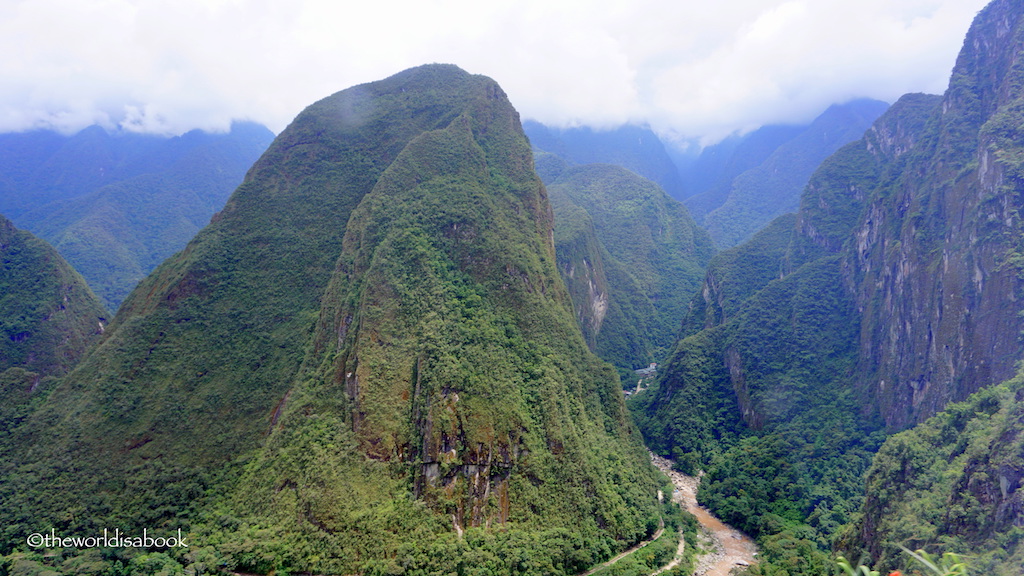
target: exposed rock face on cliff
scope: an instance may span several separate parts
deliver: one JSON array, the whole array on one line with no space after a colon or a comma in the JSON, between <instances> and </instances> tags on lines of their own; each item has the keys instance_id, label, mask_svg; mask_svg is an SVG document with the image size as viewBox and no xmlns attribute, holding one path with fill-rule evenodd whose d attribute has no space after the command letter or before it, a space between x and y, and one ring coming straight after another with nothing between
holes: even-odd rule
<instances>
[{"instance_id":1,"label":"exposed rock face on cliff","mask_svg":"<svg viewBox=\"0 0 1024 576\"><path fill-rule=\"evenodd\" d=\"M871 197L854 231L845 261L863 319L858 370L891 429L905 428L935 413L951 400L961 400L979 388L1009 378L1024 349L1020 339L1024 318L1019 316L1022 279L1020 196L1024 189L1021 168L1024 109L1024 70L1021 66L1022 8L1020 2L998 1L985 8L970 29L943 99L919 130L911 126L878 126L872 132L875 153L901 164L900 174Z\"/></svg>"},{"instance_id":2,"label":"exposed rock face on cliff","mask_svg":"<svg viewBox=\"0 0 1024 576\"><path fill-rule=\"evenodd\" d=\"M721 512L733 512L755 532L778 532L784 508L827 536L853 511L830 500L837 493L857 503L864 492L857 479L884 432L890 433L919 424L953 402L1010 377L1023 354L1021 309L1024 232L1019 214L1024 190L1024 65L1024 2L998 0L977 15L944 96L906 95L876 121L860 141L847 145L823 163L807 185L795 220L780 219L749 242L715 256L670 365L658 385L634 405L651 446L697 465L711 465L704 498ZM983 471L963 481L975 497L996 507L983 513L1005 524L1015 508L996 502L994 484L983 482ZM806 492L761 483L763 478L785 477L791 486L805 485ZM961 516L957 530L982 530ZM996 469L978 458L973 470ZM892 503L881 495L875 511ZM867 524L861 537L875 541ZM1005 475L1007 496L1014 473Z\"/></svg>"},{"instance_id":3,"label":"exposed rock face on cliff","mask_svg":"<svg viewBox=\"0 0 1024 576\"><path fill-rule=\"evenodd\" d=\"M615 370L588 351L555 264L552 212L516 112L497 83L449 65L429 65L341 92L310 106L275 140L219 214L183 251L163 264L128 297L101 343L18 429L1 465L5 534L14 539L27 517L73 534L102 527L191 529L209 557L180 557L182 563L214 562L245 572L363 573L398 570L401 565L453 573L487 556L497 573L511 573L515 558L528 548L536 565L525 573L577 573L657 528L656 478L624 406Z\"/></svg>"}]
</instances>

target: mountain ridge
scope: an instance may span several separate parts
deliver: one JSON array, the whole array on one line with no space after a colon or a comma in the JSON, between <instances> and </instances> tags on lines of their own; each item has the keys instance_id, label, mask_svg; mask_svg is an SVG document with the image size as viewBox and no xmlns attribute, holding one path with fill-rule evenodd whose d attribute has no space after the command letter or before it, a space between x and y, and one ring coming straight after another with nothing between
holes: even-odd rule
<instances>
[{"instance_id":1,"label":"mountain ridge","mask_svg":"<svg viewBox=\"0 0 1024 576\"><path fill-rule=\"evenodd\" d=\"M0 186L0 204L12 210L16 223L51 243L83 274L108 308L115 311L129 291L163 260L184 247L224 202L274 135L258 124L235 122L227 134L212 134L194 131L172 138L126 133L110 133L96 125L69 137L45 132L0 135L0 173L8 175L9 187Z\"/></svg>"},{"instance_id":2,"label":"mountain ridge","mask_svg":"<svg viewBox=\"0 0 1024 576\"><path fill-rule=\"evenodd\" d=\"M0 489L7 513L5 535L10 546L32 518L72 532L104 525L182 527L203 546L203 559L185 554L173 559L192 569L207 561L242 571L298 570L341 573L397 569L401 565L452 570L490 558L499 573L576 573L658 528L657 479L627 414L614 370L589 352L571 314L571 301L555 267L551 211L515 110L497 83L449 65L427 65L337 93L308 107L271 145L221 211L181 252L158 267L125 301L101 342L16 433L2 472L15 480ZM530 566L511 567L524 549L531 552ZM77 495L76 514L68 515L67 494ZM70 456L78 463L73 473L61 465ZM34 488L36 478L45 478L45 493ZM27 450L30 438L44 449Z\"/></svg>"},{"instance_id":3,"label":"mountain ridge","mask_svg":"<svg viewBox=\"0 0 1024 576\"><path fill-rule=\"evenodd\" d=\"M974 20L943 97L913 94L902 97L856 142L842 148L821 164L804 190L798 214L780 219L752 241L717 255L668 369L655 387L631 403L649 442L664 454L673 451L684 466L709 468L699 496L712 510L758 534L769 567L796 557L783 543L817 540L818 562L828 541L849 521L871 514L850 541L868 539L872 554L887 549L886 568L894 568L894 544L869 529L884 524L891 535L900 522L884 480L872 481L877 493L865 495L860 479L886 435L923 423L948 405L1011 376L1024 350L1018 338L1020 279L1015 263L1020 237L1017 127L1020 123L1019 62L1022 5L1019 1L996 0ZM912 459L915 446L901 455L876 457L873 479L896 478L899 458ZM985 516L990 513L963 498L960 505ZM901 542L911 548L937 542L910 538ZM924 514L905 520L913 526L927 527ZM925 481L904 470L907 482Z\"/></svg>"}]
</instances>

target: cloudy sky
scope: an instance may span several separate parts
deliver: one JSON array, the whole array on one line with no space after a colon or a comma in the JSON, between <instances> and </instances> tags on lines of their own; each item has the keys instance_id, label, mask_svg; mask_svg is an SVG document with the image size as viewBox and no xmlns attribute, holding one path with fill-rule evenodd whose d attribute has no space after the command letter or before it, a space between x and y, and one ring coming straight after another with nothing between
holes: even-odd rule
<instances>
[{"instance_id":1,"label":"cloudy sky","mask_svg":"<svg viewBox=\"0 0 1024 576\"><path fill-rule=\"evenodd\" d=\"M862 96L890 101L909 91L942 92L971 20L987 0L576 0L395 0L389 1L263 0L0 0L0 132L47 126L69 131L94 123L142 131L178 133L194 128L223 130L233 117L258 121L279 132L305 105L349 86L385 77L406 68L429 62L449 62L499 81L523 116L558 125L612 126L624 122L647 122L660 132L711 139L764 124L808 121L830 104Z\"/></svg>"}]
</instances>

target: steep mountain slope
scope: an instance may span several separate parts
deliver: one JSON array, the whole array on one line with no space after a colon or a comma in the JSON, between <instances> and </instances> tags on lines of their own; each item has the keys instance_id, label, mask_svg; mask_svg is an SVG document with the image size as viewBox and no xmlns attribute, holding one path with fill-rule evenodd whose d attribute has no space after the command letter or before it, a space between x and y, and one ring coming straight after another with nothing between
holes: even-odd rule
<instances>
[{"instance_id":1,"label":"steep mountain slope","mask_svg":"<svg viewBox=\"0 0 1024 576\"><path fill-rule=\"evenodd\" d=\"M889 106L885 103L873 100L856 100L849 103L831 106L811 123L802 133L782 144L761 164L736 176L730 184L728 195L721 204L710 211L700 213L702 223L708 230L717 246L725 248L739 244L777 216L798 209L801 193L809 178L822 161L844 145L859 138L864 132ZM699 206L698 198L688 199L688 206Z\"/></svg>"},{"instance_id":2,"label":"steep mountain slope","mask_svg":"<svg viewBox=\"0 0 1024 576\"><path fill-rule=\"evenodd\" d=\"M685 463L711 466L700 497L713 508L760 534L766 545L775 535L798 534L805 522L821 544L849 518L862 498L858 479L884 430L892 432L922 421L949 403L1012 375L1014 363L1022 356L1018 310L1021 280L1015 263L1020 239L1020 183L1015 176L1018 116L1021 2L999 0L975 19L945 96L906 95L873 125L861 141L848 145L824 162L807 185L788 241L772 230L714 260L687 330L698 330L680 343L668 372L649 396L636 400L645 433L660 451L677 450ZM709 427L704 412L714 415Z\"/></svg>"},{"instance_id":3,"label":"steep mountain slope","mask_svg":"<svg viewBox=\"0 0 1024 576\"><path fill-rule=\"evenodd\" d=\"M15 228L11 222L0 215L0 328L0 372L13 368L23 369L41 376L63 374L75 364L92 341L103 332L107 314L85 282L52 247L27 232Z\"/></svg>"},{"instance_id":4,"label":"steep mountain slope","mask_svg":"<svg viewBox=\"0 0 1024 576\"><path fill-rule=\"evenodd\" d=\"M37 405L44 400L57 378L73 367L89 346L100 338L107 320L107 314L82 277L49 245L27 232L15 228L11 222L0 216L0 453L8 442L10 431L26 418Z\"/></svg>"},{"instance_id":5,"label":"steep mountain slope","mask_svg":"<svg viewBox=\"0 0 1024 576\"><path fill-rule=\"evenodd\" d=\"M874 130L824 161L807 185L799 214L781 216L747 242L716 255L709 265L701 292L694 300L683 325L683 338L677 346L673 363L706 362L709 358L719 360L701 368L709 376L695 379L669 368L656 393L644 396L643 404L651 434L647 441L661 450L689 446L696 440L682 430L672 431L672 426L700 418L697 412L685 418L669 415L674 409L693 410L697 405L675 396L691 386L706 386L718 381L721 409L741 416L746 425L756 430L771 422L785 422L789 417L772 398L788 398L785 404L804 411L809 405L797 399L808 386L821 387L822 394L842 382L848 385L852 367L856 363L859 319L855 299L845 282L842 256L845 244L858 222L871 189L899 168L889 167L889 158L877 152L878 137ZM936 107L937 97L911 95L902 99L875 123L876 129L886 132L891 127L916 126ZM795 390L783 391L774 389L782 381L805 382ZM821 370L825 365L838 361L845 368Z\"/></svg>"},{"instance_id":6,"label":"steep mountain slope","mask_svg":"<svg viewBox=\"0 0 1024 576\"><path fill-rule=\"evenodd\" d=\"M559 269L571 293L578 320L590 347L601 357L628 371L658 360L676 338L689 301L696 293L711 255L711 243L705 232L695 225L683 206L668 196L655 184L625 169L613 165L591 164L566 168L547 183L555 216L555 243Z\"/></svg>"},{"instance_id":7,"label":"steep mountain slope","mask_svg":"<svg viewBox=\"0 0 1024 576\"><path fill-rule=\"evenodd\" d=\"M162 261L185 245L223 204L255 160L265 150L273 136L265 127L250 123L235 123L228 134L211 134L195 131L173 138L132 134L110 134L96 126L69 137L45 132L0 135L0 190L0 205L8 207L18 224L50 242L83 274L110 309L115 311L129 291Z\"/></svg>"},{"instance_id":8,"label":"steep mountain slope","mask_svg":"<svg viewBox=\"0 0 1024 576\"><path fill-rule=\"evenodd\" d=\"M1021 66L1024 5L1016 1L996 1L979 14L969 32L939 109L934 111L924 131L916 135L895 130L878 133L879 146L905 163L901 177L872 197L856 229L845 259L864 320L858 369L864 375L865 394L878 398L879 408L891 428L902 428L925 419L951 401L963 400L969 393L1012 376L1024 349L1019 335L1024 327L1019 302L1024 290L1020 255L1024 234L1018 211L1024 186L1019 178L1024 70Z\"/></svg>"},{"instance_id":9,"label":"steep mountain slope","mask_svg":"<svg viewBox=\"0 0 1024 576\"><path fill-rule=\"evenodd\" d=\"M808 129L808 125L767 125L745 135L734 134L715 144L704 147L696 156L685 161L681 158L675 158L687 195L684 202L697 220L701 222L706 214L721 206L728 199L733 180L741 174L762 164L782 145L798 136Z\"/></svg>"},{"instance_id":10,"label":"steep mountain slope","mask_svg":"<svg viewBox=\"0 0 1024 576\"><path fill-rule=\"evenodd\" d=\"M589 353L571 314L571 302L555 266L550 208L514 109L495 82L448 65L429 65L341 92L310 106L277 138L214 220L182 252L164 263L129 295L101 343L16 433L2 494L6 540L24 542L24 530L45 524L70 533L117 525L126 530L185 528L200 548L175 557L193 568L214 564L242 572L380 573L404 569L456 571L488 564L495 573L542 574L575 573L657 529L656 479L627 416L613 369Z\"/></svg>"},{"instance_id":11,"label":"steep mountain slope","mask_svg":"<svg viewBox=\"0 0 1024 576\"><path fill-rule=\"evenodd\" d=\"M844 537L844 548L867 551L883 566L892 565L897 544L969 551L981 570L995 574L1019 574L1022 559L1020 483L1024 461L1021 443L1020 311L1022 226L1018 212L1024 183L1020 177L1020 127L1024 118L1021 55L1024 38L1024 2L996 0L979 13L967 37L942 103L922 133L888 131L881 141L888 149L905 152L908 177L891 190L891 204L874 198L857 230L849 263L870 330L862 330L860 347L878 353L861 355L859 366L868 376L864 393L878 396L879 409L893 428L920 421L947 405L945 412L909 431L891 438L881 449L868 476L868 497L859 520ZM984 388L1016 374L1001 387ZM963 403L948 405L981 388Z\"/></svg>"},{"instance_id":12,"label":"steep mountain slope","mask_svg":"<svg viewBox=\"0 0 1024 576\"><path fill-rule=\"evenodd\" d=\"M1018 575L1024 562L1024 493L1021 489L1024 472L1024 374L1019 373L1014 378L1000 385L984 389L960 403L955 403L921 425L891 437L879 450L867 475L867 493L861 516L844 535L841 544L848 557L857 557L864 553L873 559L876 567L889 569L904 559L898 545L911 549L930 548L968 553L971 567L976 573L1010 576Z\"/></svg>"},{"instance_id":13,"label":"steep mountain slope","mask_svg":"<svg viewBox=\"0 0 1024 576\"><path fill-rule=\"evenodd\" d=\"M656 183L673 198L682 199L685 193L678 170L659 137L648 128L631 125L625 125L612 130L597 130L587 127L560 129L546 126L534 121L525 121L523 126L532 146L538 150L558 155L571 164L591 164L596 163L617 165L632 171Z\"/></svg>"}]
</instances>

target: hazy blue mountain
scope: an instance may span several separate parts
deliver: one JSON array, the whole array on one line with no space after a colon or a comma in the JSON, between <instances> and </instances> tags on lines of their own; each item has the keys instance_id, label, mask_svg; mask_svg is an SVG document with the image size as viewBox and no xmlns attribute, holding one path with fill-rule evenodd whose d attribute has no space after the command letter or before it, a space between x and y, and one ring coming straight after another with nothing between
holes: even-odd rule
<instances>
[{"instance_id":1,"label":"hazy blue mountain","mask_svg":"<svg viewBox=\"0 0 1024 576\"><path fill-rule=\"evenodd\" d=\"M873 100L856 100L845 104L831 106L798 134L794 135L792 128L776 127L748 136L734 151L733 158L723 171L726 178L732 176L727 185L721 179L715 188L687 199L686 204L711 235L717 246L724 248L733 246L747 239L778 215L797 210L803 189L811 175L822 161L842 146L861 137L874 120L885 111L889 104ZM757 161L776 141L780 143L763 161L733 176L734 172Z\"/></svg>"},{"instance_id":2,"label":"hazy blue mountain","mask_svg":"<svg viewBox=\"0 0 1024 576\"><path fill-rule=\"evenodd\" d=\"M597 130L587 127L561 129L546 126L535 121L526 120L522 125L534 149L556 154L571 164L584 164L599 163L617 165L630 170L656 183L670 195L678 199L682 198L685 192L677 167L669 156L663 143L653 131L645 127L626 125L610 130Z\"/></svg>"},{"instance_id":3,"label":"hazy blue mountain","mask_svg":"<svg viewBox=\"0 0 1024 576\"><path fill-rule=\"evenodd\" d=\"M744 135L734 134L715 144L705 147L694 157L676 159L687 195L684 201L691 213L700 223L705 215L725 203L731 191L733 180L741 174L762 164L782 145L797 137L807 129L807 125L768 125Z\"/></svg>"},{"instance_id":4,"label":"hazy blue mountain","mask_svg":"<svg viewBox=\"0 0 1024 576\"><path fill-rule=\"evenodd\" d=\"M195 131L173 138L135 134L110 134L96 125L69 137L42 131L0 135L0 209L7 209L16 223L51 243L84 276L109 309L116 310L127 293L163 260L182 248L223 204L274 135L262 125L236 122L228 134L214 134Z\"/></svg>"}]
</instances>

